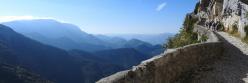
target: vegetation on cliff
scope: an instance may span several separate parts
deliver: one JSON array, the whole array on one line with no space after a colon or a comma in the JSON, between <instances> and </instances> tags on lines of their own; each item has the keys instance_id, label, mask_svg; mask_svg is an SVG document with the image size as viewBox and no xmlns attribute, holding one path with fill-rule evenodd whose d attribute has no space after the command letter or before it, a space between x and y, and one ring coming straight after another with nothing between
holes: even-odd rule
<instances>
[{"instance_id":1,"label":"vegetation on cliff","mask_svg":"<svg viewBox=\"0 0 248 83\"><path fill-rule=\"evenodd\" d=\"M246 0L239 0L242 2L246 4L248 4L248 1Z\"/></svg>"},{"instance_id":2,"label":"vegetation on cliff","mask_svg":"<svg viewBox=\"0 0 248 83\"><path fill-rule=\"evenodd\" d=\"M244 42L248 43L248 25L246 26L245 26L244 30L246 33L246 35L244 39L243 38Z\"/></svg>"},{"instance_id":3,"label":"vegetation on cliff","mask_svg":"<svg viewBox=\"0 0 248 83\"><path fill-rule=\"evenodd\" d=\"M225 29L223 24L221 23L217 26L217 30L220 31L224 31Z\"/></svg>"},{"instance_id":4,"label":"vegetation on cliff","mask_svg":"<svg viewBox=\"0 0 248 83\"><path fill-rule=\"evenodd\" d=\"M199 43L201 41L198 41L198 34L194 32L193 33L194 25L198 20L198 19L191 16L192 15L187 15L184 22L183 27L184 28L181 28L180 32L173 37L169 38L167 44L165 44L165 47L168 48L175 48L191 44L195 43Z\"/></svg>"},{"instance_id":5,"label":"vegetation on cliff","mask_svg":"<svg viewBox=\"0 0 248 83\"><path fill-rule=\"evenodd\" d=\"M239 33L237 24L233 24L231 29L229 29L228 33L229 33L234 36L236 37L240 37L240 33Z\"/></svg>"},{"instance_id":6,"label":"vegetation on cliff","mask_svg":"<svg viewBox=\"0 0 248 83\"><path fill-rule=\"evenodd\" d=\"M194 12L194 14L197 14L198 12L198 10L200 6L200 2L198 2L195 7Z\"/></svg>"}]
</instances>

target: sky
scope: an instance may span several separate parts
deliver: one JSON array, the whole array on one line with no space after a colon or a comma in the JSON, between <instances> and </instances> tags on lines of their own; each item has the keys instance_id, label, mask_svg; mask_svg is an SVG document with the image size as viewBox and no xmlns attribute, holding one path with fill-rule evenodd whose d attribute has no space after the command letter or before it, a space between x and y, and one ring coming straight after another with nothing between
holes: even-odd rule
<instances>
[{"instance_id":1,"label":"sky","mask_svg":"<svg viewBox=\"0 0 248 83\"><path fill-rule=\"evenodd\" d=\"M148 34L171 33L177 33L182 25L184 18L186 14L192 12L198 0L1 0L0 7L0 22L23 19L54 19L63 22L74 24L80 27L84 31L88 33L95 34Z\"/></svg>"}]
</instances>

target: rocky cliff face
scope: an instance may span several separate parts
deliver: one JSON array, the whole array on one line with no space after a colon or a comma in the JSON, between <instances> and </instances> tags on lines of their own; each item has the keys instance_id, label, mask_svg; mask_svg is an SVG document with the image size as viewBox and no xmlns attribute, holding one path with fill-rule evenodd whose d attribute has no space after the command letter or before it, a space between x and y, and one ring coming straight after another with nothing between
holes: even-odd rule
<instances>
[{"instance_id":1,"label":"rocky cliff face","mask_svg":"<svg viewBox=\"0 0 248 83\"><path fill-rule=\"evenodd\" d=\"M196 7L196 10L194 15L196 15L202 23L206 25L211 27L215 27L215 28L219 25L223 25L226 31L231 30L234 26L238 27L238 29L239 33L242 38L246 36L246 32L244 31L244 27L248 25L248 1L246 0L200 0L200 1L198 4L200 5Z\"/></svg>"}]
</instances>

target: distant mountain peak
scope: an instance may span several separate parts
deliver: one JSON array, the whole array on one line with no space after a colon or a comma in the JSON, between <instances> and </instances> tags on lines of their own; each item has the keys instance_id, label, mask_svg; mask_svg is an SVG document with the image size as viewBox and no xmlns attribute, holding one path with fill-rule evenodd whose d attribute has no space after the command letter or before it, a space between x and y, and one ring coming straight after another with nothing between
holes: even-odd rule
<instances>
[{"instance_id":1,"label":"distant mountain peak","mask_svg":"<svg viewBox=\"0 0 248 83\"><path fill-rule=\"evenodd\" d=\"M80 49L80 48L84 50L98 50L102 48L108 48L104 46L106 44L103 41L90 34L83 32L78 26L71 24L67 23L63 23L52 19L36 19L34 20L21 20L8 22L2 23L5 25L10 27L17 32L22 34L28 37L38 41L42 43L50 45L64 49ZM61 41L61 39L63 39L66 41ZM73 42L68 42L70 41L75 41ZM36 35L39 34L39 36Z\"/></svg>"},{"instance_id":2,"label":"distant mountain peak","mask_svg":"<svg viewBox=\"0 0 248 83\"><path fill-rule=\"evenodd\" d=\"M0 30L5 30L14 31L10 28L7 28L7 26L0 24Z\"/></svg>"}]
</instances>

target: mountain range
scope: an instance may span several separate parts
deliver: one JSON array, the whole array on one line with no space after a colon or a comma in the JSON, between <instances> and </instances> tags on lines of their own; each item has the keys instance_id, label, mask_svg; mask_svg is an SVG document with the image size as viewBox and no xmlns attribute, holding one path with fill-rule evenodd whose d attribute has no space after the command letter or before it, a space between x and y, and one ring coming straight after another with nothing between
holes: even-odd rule
<instances>
[{"instance_id":1,"label":"mountain range","mask_svg":"<svg viewBox=\"0 0 248 83\"><path fill-rule=\"evenodd\" d=\"M107 50L125 48L134 48L145 54L150 55L150 56L159 54L162 50L162 45L157 44L155 45L136 39L129 39L129 40L119 37L113 37L102 35L95 35L84 32L78 27L72 24L66 23L62 23L55 20L49 19L38 19L36 20L21 20L8 22L2 23L7 26L8 26L13 29L13 30L41 43L56 47L62 49L69 51L67 50L72 50L76 49L85 51L90 52L94 52L103 50ZM155 39L152 40L156 41ZM162 39L164 38L159 38Z\"/></svg>"},{"instance_id":2,"label":"mountain range","mask_svg":"<svg viewBox=\"0 0 248 83\"><path fill-rule=\"evenodd\" d=\"M23 20L7 22L3 23L5 25L10 27L11 28L15 31L24 35L30 38L45 44L60 48L65 50L69 50L78 49L90 52L112 49L121 48L126 48L125 44L128 43L132 42L133 40L137 40L139 37L131 39L127 39L120 37L113 37L102 35L95 35L84 32L78 27L72 24L66 23L62 23L55 20L47 19L39 19L35 20ZM137 43L150 44L141 40L140 41L134 42L132 43ZM153 38L157 38L159 37L160 39L167 40L160 37L162 36L152 36ZM150 40L155 41L159 41L161 40L155 39L151 39ZM171 35L167 35L168 37Z\"/></svg>"},{"instance_id":3,"label":"mountain range","mask_svg":"<svg viewBox=\"0 0 248 83\"><path fill-rule=\"evenodd\" d=\"M0 64L7 64L14 68L20 68L21 70L25 70L23 74L16 73L12 73L14 78L3 80L4 81L14 80L17 79L22 81L31 80L29 79L22 79L17 76L24 74L23 76L31 79L38 80L37 83L43 82L44 81L53 83L92 83L101 78L122 70L131 68L133 66L138 64L142 61L161 53L164 50L161 45L154 45L137 39L133 39L127 40L123 38L119 37L114 37L94 35L84 32L78 27L74 25L66 23L62 23L54 20L42 19L37 20L22 20L3 23L3 25L0 24ZM26 73L29 74L30 77L26 76ZM0 67L0 74L2 70ZM14 71L20 71L18 70L11 70ZM36 83L35 81L30 83Z\"/></svg>"},{"instance_id":4,"label":"mountain range","mask_svg":"<svg viewBox=\"0 0 248 83\"><path fill-rule=\"evenodd\" d=\"M83 59L78 58L79 55L74 55L70 55L67 51L43 44L33 40L13 31L13 30L8 27L1 25L0 28L0 41L1 47L0 51L1 63L8 63L16 66L20 66L26 69L38 74L42 77L47 78L52 81L59 83L71 83L69 82L78 83L91 83L93 82L102 76L107 75L114 72L123 69L119 66L110 64L101 62L102 63L100 63L96 61L90 61L86 60L87 58L88 57L83 57ZM108 67L108 69L104 70L98 70L98 68L106 68L104 67ZM81 57L83 54L80 55ZM98 59L93 59L96 60Z\"/></svg>"},{"instance_id":5,"label":"mountain range","mask_svg":"<svg viewBox=\"0 0 248 83\"><path fill-rule=\"evenodd\" d=\"M4 23L3 24L8 26L10 27L17 32L22 34L28 37L38 41L42 43L46 44L60 48L67 50L72 49L80 49L88 51L92 51L101 50L108 48L105 43L92 35L86 33L82 31L76 26L71 24L58 22L58 21L47 19L41 19L37 20L27 20L15 21Z\"/></svg>"},{"instance_id":6,"label":"mountain range","mask_svg":"<svg viewBox=\"0 0 248 83\"><path fill-rule=\"evenodd\" d=\"M147 42L154 45L158 45L158 44L160 45L165 43L166 41L167 43L167 38L171 37L175 35L174 33L162 33L160 34L106 34L107 36L114 37L118 37L122 38L126 40L137 39L142 41Z\"/></svg>"}]
</instances>

